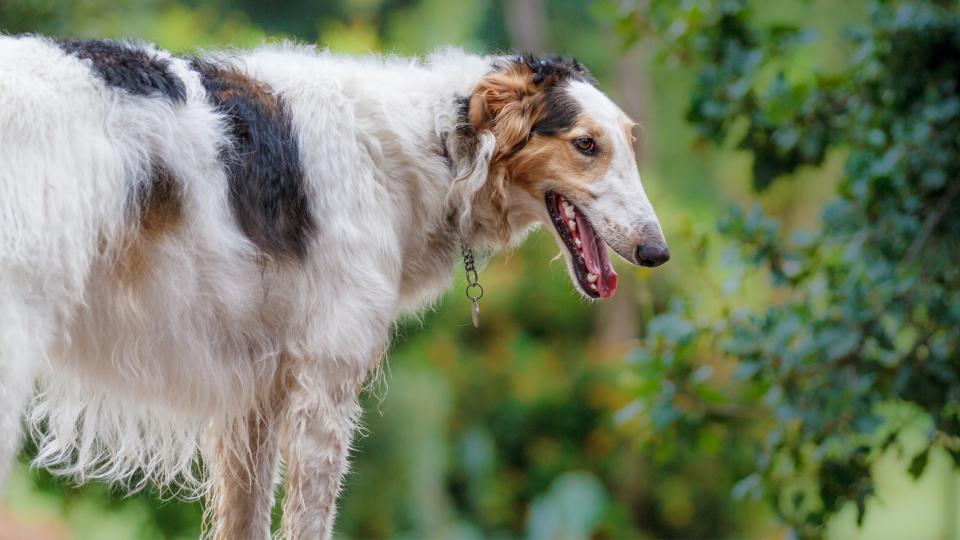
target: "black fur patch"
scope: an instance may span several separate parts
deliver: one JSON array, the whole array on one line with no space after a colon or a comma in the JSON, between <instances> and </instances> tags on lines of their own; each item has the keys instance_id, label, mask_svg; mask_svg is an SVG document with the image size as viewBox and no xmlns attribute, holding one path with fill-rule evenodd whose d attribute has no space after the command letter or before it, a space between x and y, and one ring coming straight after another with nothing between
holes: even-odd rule
<instances>
[{"instance_id":1,"label":"black fur patch","mask_svg":"<svg viewBox=\"0 0 960 540\"><path fill-rule=\"evenodd\" d=\"M291 256L302 259L306 255L309 238L315 229L315 222L305 190L298 146L294 137L291 123L281 98L273 93L269 87L232 67L195 59L190 64L198 74L211 102L218 111L227 117L232 148L224 148L222 155L228 174L231 204L240 229L264 252L280 257Z\"/></svg>"},{"instance_id":2,"label":"black fur patch","mask_svg":"<svg viewBox=\"0 0 960 540\"><path fill-rule=\"evenodd\" d=\"M596 86L596 82L585 67L574 58L568 59L553 55L539 57L527 54L517 57L512 61L524 65L534 73L533 83L537 85L544 85L548 87L552 87L565 80L577 80Z\"/></svg>"},{"instance_id":3,"label":"black fur patch","mask_svg":"<svg viewBox=\"0 0 960 540\"><path fill-rule=\"evenodd\" d=\"M473 137L476 133L476 127L469 121L470 97L459 96L456 98L457 118L457 127L456 125L457 134L462 137Z\"/></svg>"},{"instance_id":4,"label":"black fur patch","mask_svg":"<svg viewBox=\"0 0 960 540\"><path fill-rule=\"evenodd\" d=\"M544 102L544 115L532 128L533 133L549 136L553 136L572 128L581 112L580 105L566 93L553 88L546 95Z\"/></svg>"},{"instance_id":5,"label":"black fur patch","mask_svg":"<svg viewBox=\"0 0 960 540\"><path fill-rule=\"evenodd\" d=\"M561 82L570 81L580 81L596 86L596 82L585 68L575 59L564 59L558 56L549 56L539 57L531 55L524 55L513 60L525 66L533 72L533 84L544 88L545 96L543 105L545 110L542 119L533 126L533 132L541 135L552 136L572 128L581 111L579 105L562 90Z\"/></svg>"},{"instance_id":6,"label":"black fur patch","mask_svg":"<svg viewBox=\"0 0 960 540\"><path fill-rule=\"evenodd\" d=\"M129 43L105 40L57 40L58 46L67 53L89 62L97 73L107 84L124 90L134 95L147 96L161 95L175 102L184 102L186 97L185 87L182 81L171 72L168 60L159 57L145 49Z\"/></svg>"}]
</instances>

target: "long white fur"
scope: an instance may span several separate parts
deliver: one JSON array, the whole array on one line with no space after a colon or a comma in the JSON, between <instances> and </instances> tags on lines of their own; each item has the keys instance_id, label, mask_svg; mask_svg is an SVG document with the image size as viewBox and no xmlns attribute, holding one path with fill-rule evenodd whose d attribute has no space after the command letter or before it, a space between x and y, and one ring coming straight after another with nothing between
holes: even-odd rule
<instances>
[{"instance_id":1,"label":"long white fur","mask_svg":"<svg viewBox=\"0 0 960 540\"><path fill-rule=\"evenodd\" d=\"M197 75L178 57L169 61L188 91L186 103L133 95L106 86L87 65L42 37L0 37L0 487L16 455L24 410L39 448L35 463L83 481L99 479L139 488L149 483L180 487L186 495L210 495L212 511L235 514L234 525L216 524L212 532L220 536L268 536L278 446L284 447L289 477L283 529L293 539L329 536L333 509L359 410L355 390L378 363L395 320L432 302L449 286L459 238L468 235L475 247L494 249L499 241L475 210L476 195L484 185L495 142L485 131L470 155L451 155L453 173L438 149L443 134L456 130L455 97L466 96L491 68L491 59L447 49L422 62L397 58L349 58L284 43L222 58L269 85L289 107L317 227L302 264L265 263L232 219L220 151L225 121L209 104ZM149 180L151 159L159 158L183 185L184 217L178 233L161 237L151 251L149 279L136 288L118 284L115 274L124 247L136 239L128 221L131 186ZM242 508L229 484L233 476L246 477L250 495ZM525 235L537 212L517 212L516 241ZM270 388L284 385L285 405L270 406ZM457 230L449 230L449 215L456 215Z\"/></svg>"}]
</instances>

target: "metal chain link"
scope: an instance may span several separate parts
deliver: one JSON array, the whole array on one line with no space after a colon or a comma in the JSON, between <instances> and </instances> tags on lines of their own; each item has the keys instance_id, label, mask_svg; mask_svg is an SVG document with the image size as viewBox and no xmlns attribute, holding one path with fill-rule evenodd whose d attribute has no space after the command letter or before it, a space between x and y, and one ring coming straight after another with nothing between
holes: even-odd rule
<instances>
[{"instance_id":1,"label":"metal chain link","mask_svg":"<svg viewBox=\"0 0 960 540\"><path fill-rule=\"evenodd\" d=\"M467 283L465 291L466 296L471 300L472 306L471 312L473 327L479 328L479 300L483 295L483 287L479 284L474 255L472 250L466 243L462 243L461 246Z\"/></svg>"}]
</instances>

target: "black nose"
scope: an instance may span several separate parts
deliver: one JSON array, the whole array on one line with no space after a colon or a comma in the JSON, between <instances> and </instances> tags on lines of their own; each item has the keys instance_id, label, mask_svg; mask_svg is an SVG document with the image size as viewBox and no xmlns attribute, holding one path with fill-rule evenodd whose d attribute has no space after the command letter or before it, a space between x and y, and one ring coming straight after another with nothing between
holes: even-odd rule
<instances>
[{"instance_id":1,"label":"black nose","mask_svg":"<svg viewBox=\"0 0 960 540\"><path fill-rule=\"evenodd\" d=\"M636 260L639 265L647 267L656 267L662 265L670 259L670 254L666 245L658 243L648 243L637 247L636 252Z\"/></svg>"}]
</instances>

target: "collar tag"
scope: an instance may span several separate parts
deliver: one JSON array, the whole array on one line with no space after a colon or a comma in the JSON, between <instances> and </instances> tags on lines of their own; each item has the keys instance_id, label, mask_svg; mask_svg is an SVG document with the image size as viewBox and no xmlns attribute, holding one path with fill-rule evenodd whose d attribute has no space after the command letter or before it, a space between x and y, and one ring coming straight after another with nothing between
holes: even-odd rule
<instances>
[{"instance_id":1,"label":"collar tag","mask_svg":"<svg viewBox=\"0 0 960 540\"><path fill-rule=\"evenodd\" d=\"M472 249L465 242L461 242L461 247L467 284L465 291L466 296L471 300L471 317L474 328L479 328L480 318L479 300L483 295L483 287L479 284L477 271L476 271L474 255Z\"/></svg>"}]
</instances>

